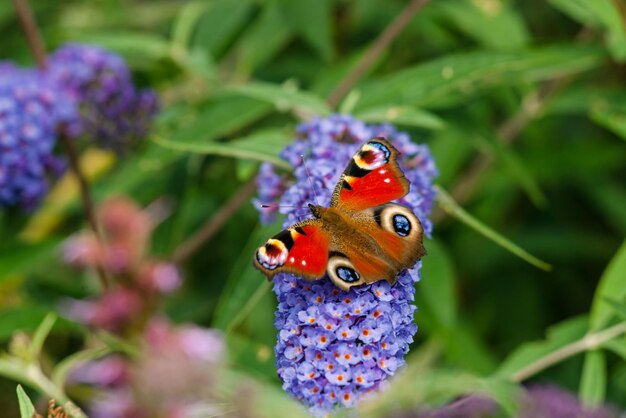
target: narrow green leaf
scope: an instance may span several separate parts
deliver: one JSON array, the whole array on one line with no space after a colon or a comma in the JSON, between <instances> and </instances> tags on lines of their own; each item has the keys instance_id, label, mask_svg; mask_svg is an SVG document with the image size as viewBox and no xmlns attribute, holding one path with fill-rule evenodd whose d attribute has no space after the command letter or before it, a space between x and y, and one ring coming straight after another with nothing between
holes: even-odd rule
<instances>
[{"instance_id":1,"label":"narrow green leaf","mask_svg":"<svg viewBox=\"0 0 626 418\"><path fill-rule=\"evenodd\" d=\"M70 372L76 367L85 362L95 360L105 356L111 352L109 348L105 347L103 348L88 349L74 353L60 361L54 368L51 374L51 381L58 387L65 387L66 380Z\"/></svg>"},{"instance_id":2,"label":"narrow green leaf","mask_svg":"<svg viewBox=\"0 0 626 418\"><path fill-rule=\"evenodd\" d=\"M115 31L82 32L71 33L68 39L74 41L78 41L100 45L103 47L119 53L125 57L134 68L148 68L157 61L168 58L170 54L170 45L168 40L154 33L148 33L132 31L115 30Z\"/></svg>"},{"instance_id":3,"label":"narrow green leaf","mask_svg":"<svg viewBox=\"0 0 626 418\"><path fill-rule=\"evenodd\" d=\"M445 122L435 114L412 106L381 106L356 112L355 116L360 119L367 122L380 123L387 122L406 126L424 128L434 130L438 130L445 127Z\"/></svg>"},{"instance_id":4,"label":"narrow green leaf","mask_svg":"<svg viewBox=\"0 0 626 418\"><path fill-rule=\"evenodd\" d=\"M438 339L443 341L446 357L452 364L457 365L464 370L481 375L486 375L493 372L497 366L497 362L490 350L486 345L471 327L459 320L455 326L449 328L443 327L433 330Z\"/></svg>"},{"instance_id":5,"label":"narrow green leaf","mask_svg":"<svg viewBox=\"0 0 626 418\"><path fill-rule=\"evenodd\" d=\"M249 74L257 67L268 62L285 47L293 35L291 28L280 9L278 2L274 1L270 1L265 3L262 11L258 17L250 24L240 39L236 46L238 60L237 67L237 73L243 75Z\"/></svg>"},{"instance_id":6,"label":"narrow green leaf","mask_svg":"<svg viewBox=\"0 0 626 418\"><path fill-rule=\"evenodd\" d=\"M217 155L245 159L270 162L276 166L288 169L292 169L290 165L278 156L284 147L289 143L290 139L289 135L285 131L273 130L256 133L244 138L227 142L202 144L193 143L177 142L155 136L151 139L161 146L179 151L189 152L210 155Z\"/></svg>"},{"instance_id":7,"label":"narrow green leaf","mask_svg":"<svg viewBox=\"0 0 626 418\"><path fill-rule=\"evenodd\" d=\"M277 110L285 112L290 111L302 112L310 116L315 115L323 116L329 114L330 110L324 101L317 96L311 93L299 90L292 84L286 84L280 85L261 82L251 82L244 84L225 87L226 92L232 93L268 102L273 104Z\"/></svg>"},{"instance_id":8,"label":"narrow green leaf","mask_svg":"<svg viewBox=\"0 0 626 418\"><path fill-rule=\"evenodd\" d=\"M604 352L600 350L586 352L583 368L579 391L579 395L583 403L587 406L592 407L596 407L602 404L604 400L606 391L607 379L606 360Z\"/></svg>"},{"instance_id":9,"label":"narrow green leaf","mask_svg":"<svg viewBox=\"0 0 626 418\"><path fill-rule=\"evenodd\" d=\"M603 343L601 347L605 349L609 350L621 357L626 362L626 337L622 336L620 338L614 339Z\"/></svg>"},{"instance_id":10,"label":"narrow green leaf","mask_svg":"<svg viewBox=\"0 0 626 418\"><path fill-rule=\"evenodd\" d=\"M505 147L500 140L492 138L489 143L494 149L496 154L515 180L516 180L536 207L540 208L544 208L548 202L547 198L541 189L537 181L530 170L526 167L524 162L509 148Z\"/></svg>"},{"instance_id":11,"label":"narrow green leaf","mask_svg":"<svg viewBox=\"0 0 626 418\"><path fill-rule=\"evenodd\" d=\"M507 2L482 2L466 0L456 1L442 1L434 3L435 8L440 11L459 29L474 38L483 45L490 48L518 48L528 43L530 39L528 31L524 24L524 20L518 9Z\"/></svg>"},{"instance_id":12,"label":"narrow green leaf","mask_svg":"<svg viewBox=\"0 0 626 418\"><path fill-rule=\"evenodd\" d=\"M224 330L228 328L232 328L231 323L233 319L237 319L238 314L243 310L248 311L253 308L245 306L251 301L254 302L258 299L259 292L263 292L270 288L267 285L267 279L257 270L253 267L252 258L255 250L269 237L275 234L280 228L277 224L260 226L250 233L250 237L248 241L241 251L241 255L235 264L226 282L225 287L220 296L214 316L212 326Z\"/></svg>"},{"instance_id":13,"label":"narrow green leaf","mask_svg":"<svg viewBox=\"0 0 626 418\"><path fill-rule=\"evenodd\" d=\"M452 259L444 247L436 240L426 241L427 257L423 260L422 275L422 279L417 286L417 291L428 307L437 321L444 326L451 327L456 323L457 312L455 288L455 273Z\"/></svg>"},{"instance_id":14,"label":"narrow green leaf","mask_svg":"<svg viewBox=\"0 0 626 418\"><path fill-rule=\"evenodd\" d=\"M172 26L171 35L172 43L181 48L188 49L195 28L203 14L211 4L205 1L196 0L187 2L182 6L176 17Z\"/></svg>"},{"instance_id":15,"label":"narrow green leaf","mask_svg":"<svg viewBox=\"0 0 626 418\"><path fill-rule=\"evenodd\" d=\"M245 127L270 113L272 109L269 104L253 99L233 96L229 97L219 97L214 101L205 106L191 122L172 131L168 140L174 142L197 143L206 143L212 141L221 136L229 135ZM143 184L152 180L156 174L162 172L181 156L179 152L149 142L144 151L127 159L108 176L94 186L96 197L109 195L113 193L129 192Z\"/></svg>"},{"instance_id":16,"label":"narrow green leaf","mask_svg":"<svg viewBox=\"0 0 626 418\"><path fill-rule=\"evenodd\" d=\"M12 275L27 272L40 260L47 255L48 255L58 247L60 239L52 239L46 241L34 244L19 243L14 243L9 247L3 247L0 251L0 282L4 279L10 278Z\"/></svg>"},{"instance_id":17,"label":"narrow green leaf","mask_svg":"<svg viewBox=\"0 0 626 418\"><path fill-rule=\"evenodd\" d=\"M236 1L226 0L215 0L208 2L208 7L195 26L195 30L193 34L192 45L196 45L205 48L212 57L216 57L220 56L245 24L254 7L254 3L249 0L240 0Z\"/></svg>"},{"instance_id":18,"label":"narrow green leaf","mask_svg":"<svg viewBox=\"0 0 626 418\"><path fill-rule=\"evenodd\" d=\"M32 402L24 390L21 385L17 385L16 389L21 418L32 418L36 411Z\"/></svg>"},{"instance_id":19,"label":"narrow green leaf","mask_svg":"<svg viewBox=\"0 0 626 418\"><path fill-rule=\"evenodd\" d=\"M592 332L600 330L606 326L614 315L612 307L605 302L606 298L613 298L619 300L626 298L626 240L620 247L606 268L598 284L592 304L590 315L590 331Z\"/></svg>"},{"instance_id":20,"label":"narrow green leaf","mask_svg":"<svg viewBox=\"0 0 626 418\"><path fill-rule=\"evenodd\" d=\"M604 297L604 301L609 304L617 315L623 319L626 320L626 303L622 302L618 302L618 301L608 297Z\"/></svg>"},{"instance_id":21,"label":"narrow green leaf","mask_svg":"<svg viewBox=\"0 0 626 418\"><path fill-rule=\"evenodd\" d=\"M279 3L287 20L291 25L293 31L299 33L307 43L308 43L316 50L323 60L330 61L334 53L333 48L331 29L331 4L330 0L300 0L295 2L291 0L284 0Z\"/></svg>"},{"instance_id":22,"label":"narrow green leaf","mask_svg":"<svg viewBox=\"0 0 626 418\"><path fill-rule=\"evenodd\" d=\"M238 370L248 373L263 376L266 380L275 379L276 375L276 367L274 363L273 346L261 343L239 334L230 333L225 336L228 348L229 362L236 366Z\"/></svg>"},{"instance_id":23,"label":"narrow green leaf","mask_svg":"<svg viewBox=\"0 0 626 418\"><path fill-rule=\"evenodd\" d=\"M37 358L41 352L45 340L49 334L57 319L57 315L51 311L43 320L33 335L30 348L29 347L32 358Z\"/></svg>"},{"instance_id":24,"label":"narrow green leaf","mask_svg":"<svg viewBox=\"0 0 626 418\"><path fill-rule=\"evenodd\" d=\"M626 141L626 107L614 105L603 100L600 100L592 105L590 112L590 118L599 125L615 133L617 136Z\"/></svg>"},{"instance_id":25,"label":"narrow green leaf","mask_svg":"<svg viewBox=\"0 0 626 418\"><path fill-rule=\"evenodd\" d=\"M596 67L602 63L605 57L602 49L592 46L575 46L567 45L507 52L503 51L478 51L453 54L424 63L366 83L361 87L362 97L357 106L361 110L385 104L426 106L447 105L462 103L478 92L498 86L544 80L578 73Z\"/></svg>"},{"instance_id":26,"label":"narrow green leaf","mask_svg":"<svg viewBox=\"0 0 626 418\"><path fill-rule=\"evenodd\" d=\"M517 376L523 371L528 370L528 367L553 352L584 337L587 330L588 318L584 316L569 319L551 327L547 331L547 336L545 340L525 343L518 347L502 362L496 375L505 376L518 380Z\"/></svg>"},{"instance_id":27,"label":"narrow green leaf","mask_svg":"<svg viewBox=\"0 0 626 418\"><path fill-rule=\"evenodd\" d=\"M485 237L532 265L546 271L550 271L552 266L529 253L497 232L487 226L475 218L458 205L450 195L440 187L437 187L437 201L442 209L451 216L463 223Z\"/></svg>"},{"instance_id":28,"label":"narrow green leaf","mask_svg":"<svg viewBox=\"0 0 626 418\"><path fill-rule=\"evenodd\" d=\"M550 0L549 2L564 13L586 26L591 26L603 29L607 32L605 39L608 47L615 59L622 61L626 58L626 31L622 22L623 16L623 12L616 3L619 3L612 0Z\"/></svg>"}]
</instances>

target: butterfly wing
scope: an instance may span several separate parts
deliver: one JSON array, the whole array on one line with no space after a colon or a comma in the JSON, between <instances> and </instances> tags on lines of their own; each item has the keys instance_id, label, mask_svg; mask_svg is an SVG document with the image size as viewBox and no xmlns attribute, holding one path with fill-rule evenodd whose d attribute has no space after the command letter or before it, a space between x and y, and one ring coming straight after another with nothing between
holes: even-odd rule
<instances>
[{"instance_id":1,"label":"butterfly wing","mask_svg":"<svg viewBox=\"0 0 626 418\"><path fill-rule=\"evenodd\" d=\"M397 162L398 151L384 138L376 138L364 143L352 158L340 179L332 195L331 206L348 211L356 211L374 207L401 198L409 192L410 183L405 177Z\"/></svg>"},{"instance_id":2,"label":"butterfly wing","mask_svg":"<svg viewBox=\"0 0 626 418\"><path fill-rule=\"evenodd\" d=\"M425 253L423 245L423 230L420 222L416 215L408 208L397 204L391 203L363 210L352 214L350 218L354 228L361 235L346 239L335 239L331 242L328 262L327 273L336 286L347 291L352 286L384 280L393 284L401 270L411 268Z\"/></svg>"},{"instance_id":3,"label":"butterfly wing","mask_svg":"<svg viewBox=\"0 0 626 418\"><path fill-rule=\"evenodd\" d=\"M313 219L301 222L277 234L271 238L262 246L257 249L253 260L254 266L266 275L270 279L279 272L286 272L296 274L310 280L321 278L325 273L328 259L329 241L328 233L322 227L322 221L318 219Z\"/></svg>"}]
</instances>

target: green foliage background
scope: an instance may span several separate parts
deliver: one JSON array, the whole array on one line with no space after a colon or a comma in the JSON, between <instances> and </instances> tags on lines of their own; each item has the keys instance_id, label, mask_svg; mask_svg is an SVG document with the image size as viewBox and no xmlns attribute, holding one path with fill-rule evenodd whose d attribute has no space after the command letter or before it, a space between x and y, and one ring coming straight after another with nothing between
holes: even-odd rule
<instances>
[{"instance_id":1,"label":"green foliage background","mask_svg":"<svg viewBox=\"0 0 626 418\"><path fill-rule=\"evenodd\" d=\"M336 108L324 100L353 69L377 37L402 11L406 2L383 0L353 1L343 0L71 1L63 2L36 0L32 3L49 50L67 41L93 42L123 54L141 84L156 87L164 103L154 131L141 151L108 164L91 180L96 199L126 193L145 205L158 200L170 208L172 214L157 228L152 250L168 258L254 176L260 160L275 161L300 120L337 111L349 113L368 121L390 121L410 132L414 141L430 145L441 173L437 185L451 193L465 211L441 196L433 240L428 241L422 281L417 287L419 334L397 389L362 412L382 415L390 402L440 402L478 387L507 403L508 381L553 382L579 394L588 405L609 401L626 407L626 342L622 333L600 345L584 345L580 352L522 379L516 373L560 348L623 321L626 287L626 120L625 96L626 22L620 0L442 0L427 2ZM167 302L167 313L177 321L192 321L228 331L231 362L236 369L257 377L269 388L279 388L272 356L274 295L250 261L254 248L279 227L261 227L251 203L239 207L208 242L183 263L185 287ZM83 226L78 196L69 189L60 189L30 216L12 212L0 213L0 341L6 345L16 329L32 332L64 296L81 297L98 293L93 281L59 264L57 244ZM32 65L32 59L9 1L0 4L0 57ZM79 346L86 330L61 319L46 344L46 361L52 364ZM0 380L0 405L16 412L15 381ZM514 243L528 252L521 259L505 248ZM531 254L552 265L527 263ZM497 230L499 242L484 237Z\"/></svg>"}]
</instances>

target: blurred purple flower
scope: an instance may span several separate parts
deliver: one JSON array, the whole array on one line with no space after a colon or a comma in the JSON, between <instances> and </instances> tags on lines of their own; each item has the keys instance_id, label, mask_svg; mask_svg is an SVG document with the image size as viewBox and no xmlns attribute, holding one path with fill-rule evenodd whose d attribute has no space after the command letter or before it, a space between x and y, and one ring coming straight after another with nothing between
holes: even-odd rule
<instances>
[{"instance_id":1,"label":"blurred purple flower","mask_svg":"<svg viewBox=\"0 0 626 418\"><path fill-rule=\"evenodd\" d=\"M603 406L595 408L585 408L576 396L556 386L550 385L533 385L521 393L517 418L618 418L619 414L613 407ZM394 418L494 418L504 416L503 412L494 400L480 395L472 395L460 399L442 407L430 410L409 412L393 415Z\"/></svg>"},{"instance_id":2,"label":"blurred purple flower","mask_svg":"<svg viewBox=\"0 0 626 418\"><path fill-rule=\"evenodd\" d=\"M37 71L18 68L11 63L0 62L0 207L19 206L26 210L34 210L48 191L50 178L58 177L65 169L64 161L52 154L57 140L57 129L61 124L70 120L75 112L73 104L56 89L54 85Z\"/></svg>"},{"instance_id":3,"label":"blurred purple flower","mask_svg":"<svg viewBox=\"0 0 626 418\"><path fill-rule=\"evenodd\" d=\"M280 331L275 349L278 374L283 382L283 388L315 411L327 411L338 405L351 406L365 394L377 389L384 380L404 365L404 359L417 328L413 320L414 283L419 280L420 261L414 267L401 273L395 285L384 282L361 286L344 292L335 287L327 277L315 282L308 282L290 274L278 274L274 280L274 290L278 298L275 326ZM332 192L341 174L354 154L365 140L384 135L400 152L400 165L411 184L410 193L399 201L413 210L420 220L428 237L432 230L432 224L428 217L435 195L431 181L438 174L427 146L414 144L406 133L400 132L390 125L368 125L347 115L333 115L327 118L315 118L298 126L298 139L283 150L280 156L294 167L295 182L289 186L268 164L261 167L258 180L262 186L259 190L259 201L265 203L276 201L280 195L279 204L297 207L279 207L280 212L286 215L283 226L288 227L299 221L309 211L298 209L316 200L300 155L304 155L319 204L329 206ZM260 209L262 222L268 220L264 210Z\"/></svg>"},{"instance_id":4,"label":"blurred purple flower","mask_svg":"<svg viewBox=\"0 0 626 418\"><path fill-rule=\"evenodd\" d=\"M221 369L225 361L225 346L222 336L218 332L193 325L174 326L164 319L158 318L149 322L144 332L140 356L134 361L115 356L82 365L71 374L73 383L86 383L102 388L89 407L91 416L98 418L140 418L144 417L185 418L193 416L211 416L224 414L224 401L216 388ZM193 414L201 410L201 415Z\"/></svg>"},{"instance_id":5,"label":"blurred purple flower","mask_svg":"<svg viewBox=\"0 0 626 418\"><path fill-rule=\"evenodd\" d=\"M133 146L146 135L158 106L156 94L150 90L137 90L132 81L131 73L122 57L97 46L70 43L62 46L49 56L47 75L58 86L77 104L78 113L74 119L65 126L65 133L71 137L83 136L94 140L98 145L121 153Z\"/></svg>"}]
</instances>

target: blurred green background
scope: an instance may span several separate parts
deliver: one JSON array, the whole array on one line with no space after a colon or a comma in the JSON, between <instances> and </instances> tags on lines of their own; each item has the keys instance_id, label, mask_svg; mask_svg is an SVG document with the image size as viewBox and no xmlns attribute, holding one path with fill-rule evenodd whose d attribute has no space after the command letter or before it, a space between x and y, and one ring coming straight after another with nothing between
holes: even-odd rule
<instances>
[{"instance_id":1,"label":"blurred green background","mask_svg":"<svg viewBox=\"0 0 626 418\"><path fill-rule=\"evenodd\" d=\"M159 201L170 215L156 229L152 251L168 258L233 196L253 197L246 185L255 174L260 160L274 160L281 148L293 138L296 123L313 115L341 111L370 122L388 121L409 132L415 142L429 144L441 173L437 183L457 200L471 216L553 267L549 272L529 264L439 207L434 213L436 223L417 293L419 333L408 362L418 361L426 348L437 354L426 368L461 370L486 377L496 372L506 358L529 341L545 339L547 328L576 317L575 331L552 345L548 351L583 337L589 309L607 310L595 289L609 262L619 250L626 234L626 113L625 101L626 4L620 0L441 0L427 2L338 103L324 102L344 78L353 72L362 56L409 2L384 0L351 1L345 0L77 1L31 1L49 50L69 40L99 44L125 56L139 84L157 89L163 106L152 134L140 151L119 159L89 149L83 156L90 166L95 199L126 193L144 205ZM214 235L183 262L184 288L168 300L166 310L172 318L229 330L231 362L270 385L279 386L273 362L275 297L250 261L254 248L280 226L261 227L254 206L247 202L233 212ZM98 292L92 282L58 262L58 244L83 225L77 191L60 183L38 211L29 216L9 211L0 214L0 339L5 345L16 329L31 331L64 296L81 297ZM603 351L603 361L582 373L585 355L574 356L532 377L533 381L551 381L582 395L589 403L608 401L626 407L626 341L620 336L615 348ZM31 66L32 59L9 1L0 4L0 57ZM63 321L47 344L51 363L80 344L81 329ZM626 295L625 251L622 247L619 269L606 276L608 295L623 303ZM14 381L0 379L0 405L15 405ZM589 378L600 391L585 389Z\"/></svg>"}]
</instances>

